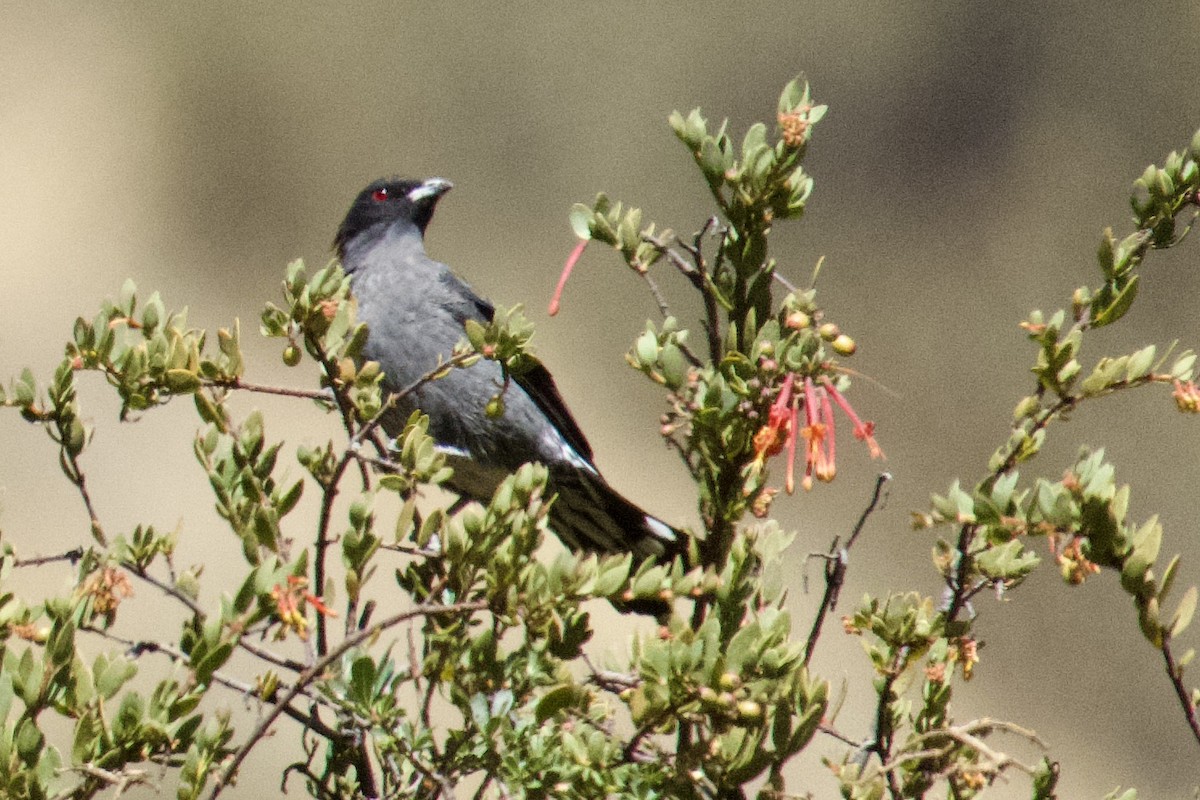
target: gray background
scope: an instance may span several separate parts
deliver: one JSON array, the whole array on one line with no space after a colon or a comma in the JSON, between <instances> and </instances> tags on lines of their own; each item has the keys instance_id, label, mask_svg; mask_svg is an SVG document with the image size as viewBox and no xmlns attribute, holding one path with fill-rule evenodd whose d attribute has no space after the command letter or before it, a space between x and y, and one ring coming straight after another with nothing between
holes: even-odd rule
<instances>
[{"instance_id":1,"label":"gray background","mask_svg":"<svg viewBox=\"0 0 1200 800\"><path fill-rule=\"evenodd\" d=\"M275 298L287 260L324 264L335 227L357 189L379 175L442 176L456 182L430 231L429 248L499 304L524 303L539 327L536 341L614 484L669 520L694 520L692 492L678 464L656 439L659 393L622 364L622 352L656 309L639 282L599 247L588 252L554 321L543 312L560 264L574 242L565 214L600 190L644 208L648 217L686 233L709 213L701 180L664 122L669 110L702 106L711 120L729 116L737 136L754 120L771 117L781 85L801 71L832 110L817 129L807 165L817 184L806 220L779 228L774 250L784 273L805 281L818 257L826 257L818 299L860 345L853 402L876 423L896 484L855 553L841 614L865 591L938 587L928 563L931 534L909 532L906 518L957 476L972 483L1003 436L1013 404L1029 390L1033 351L1015 324L1033 307L1060 308L1078 283L1097 283L1094 250L1103 226L1128 231L1127 189L1146 164L1185 144L1200 122L1200 5L1193 3L957 3L567 4L249 4L0 6L0 263L5 311L0 317L0 375L28 366L47 377L77 314L89 315L130 276L205 327L242 319L254 380L299 381L254 334L262 302ZM958 695L957 720L999 715L1035 728L1066 764L1062 796L1099 796L1119 784L1139 786L1145 797L1186 796L1200 781L1196 752L1153 650L1140 638L1131 605L1108 574L1067 590L1048 567L1004 603L982 599L978 632L987 643L977 678ZM190 450L191 409L179 402L133 425L117 425L114 403L94 384L83 395L101 432L85 461L110 532L144 521L182 530L181 564L235 549L213 515ZM1082 443L1105 444L1134 491L1133 516L1162 512L1169 552L1188 552L1180 580L1196 582L1196 422L1177 415L1166 392L1147 392L1081 410L1031 470L1057 477ZM86 521L42 434L10 416L1 432L0 529L23 552L53 552L83 537ZM1196 345L1197 244L1152 259L1130 322L1095 337L1090 355L1173 341ZM801 621L815 601L800 585L801 554L845 533L861 509L877 468L844 436L838 482L776 504L780 520L799 531L792 602ZM856 696L868 684L865 659L833 620L815 669ZM293 444L330 435L331 422L306 409L249 398L238 403L290 414L267 428ZM244 796L274 786L270 756L254 757L238 791ZM833 796L827 772L813 759L794 778L793 788ZM836 724L854 737L867 735L867 709L851 699ZM143 621L173 620L148 588L139 587ZM69 573L51 568L21 580L57 589ZM685 290L663 275L683 318L695 318ZM1032 749L1005 739L996 745L1032 760ZM136 503L123 495L134 484L152 493ZM1028 794L1020 780L1004 796Z\"/></svg>"}]
</instances>

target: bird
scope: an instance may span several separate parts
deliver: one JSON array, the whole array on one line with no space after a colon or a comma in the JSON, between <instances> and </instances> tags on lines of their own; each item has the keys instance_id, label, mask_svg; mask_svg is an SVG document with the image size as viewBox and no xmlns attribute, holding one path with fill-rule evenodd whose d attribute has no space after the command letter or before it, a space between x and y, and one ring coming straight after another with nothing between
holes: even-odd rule
<instances>
[{"instance_id":1,"label":"bird","mask_svg":"<svg viewBox=\"0 0 1200 800\"><path fill-rule=\"evenodd\" d=\"M668 560L687 553L687 534L648 513L613 489L596 468L592 448L563 400L550 372L539 361L517 374L506 375L498 361L481 358L472 365L454 369L399 399L380 422L390 436L398 435L415 408L429 417L428 431L454 471L447 485L459 495L486 503L502 480L527 462L539 462L547 468L549 492L553 495L548 525L570 549L602 553L632 553L635 559ZM449 359L455 346L465 338L465 325L470 319L485 325L493 319L495 308L446 266L428 256L423 238L438 202L453 186L441 177L422 180L383 178L370 183L356 197L336 233L334 248L349 279L359 318L369 329L362 357L379 363L387 389L398 393ZM500 414L487 404L503 390Z\"/></svg>"}]
</instances>

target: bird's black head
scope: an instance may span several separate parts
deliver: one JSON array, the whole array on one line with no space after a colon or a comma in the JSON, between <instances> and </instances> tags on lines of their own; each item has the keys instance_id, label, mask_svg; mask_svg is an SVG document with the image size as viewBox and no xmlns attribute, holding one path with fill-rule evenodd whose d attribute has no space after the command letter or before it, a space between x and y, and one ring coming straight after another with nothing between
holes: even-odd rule
<instances>
[{"instance_id":1,"label":"bird's black head","mask_svg":"<svg viewBox=\"0 0 1200 800\"><path fill-rule=\"evenodd\" d=\"M344 257L346 244L357 235L377 226L385 227L400 221L411 223L423 234L432 216L435 207L440 197L453 186L450 182L440 178L432 178L421 181L394 178L376 180L360 192L338 230L334 244L335 249L340 257Z\"/></svg>"}]
</instances>

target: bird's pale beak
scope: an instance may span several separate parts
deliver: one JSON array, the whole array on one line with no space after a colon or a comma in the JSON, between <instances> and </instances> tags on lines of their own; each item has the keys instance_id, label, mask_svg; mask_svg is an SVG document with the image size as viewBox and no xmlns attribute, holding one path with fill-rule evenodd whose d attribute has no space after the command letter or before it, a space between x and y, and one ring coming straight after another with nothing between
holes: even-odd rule
<instances>
[{"instance_id":1,"label":"bird's pale beak","mask_svg":"<svg viewBox=\"0 0 1200 800\"><path fill-rule=\"evenodd\" d=\"M408 199L414 203L429 199L436 199L451 189L453 185L450 181L440 178L429 178L408 193Z\"/></svg>"}]
</instances>

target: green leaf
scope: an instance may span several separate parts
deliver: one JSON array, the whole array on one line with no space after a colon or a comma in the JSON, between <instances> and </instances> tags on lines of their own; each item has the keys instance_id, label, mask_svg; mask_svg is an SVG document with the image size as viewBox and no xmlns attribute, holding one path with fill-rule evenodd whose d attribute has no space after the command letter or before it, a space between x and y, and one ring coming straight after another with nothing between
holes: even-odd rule
<instances>
[{"instance_id":1,"label":"green leaf","mask_svg":"<svg viewBox=\"0 0 1200 800\"><path fill-rule=\"evenodd\" d=\"M1198 594L1197 587L1191 586L1185 593L1180 601L1169 629L1172 637L1176 636L1184 631L1190 623L1196 609Z\"/></svg>"},{"instance_id":2,"label":"green leaf","mask_svg":"<svg viewBox=\"0 0 1200 800\"><path fill-rule=\"evenodd\" d=\"M137 664L120 656L110 656L102 654L95 660L94 672L96 691L103 699L112 699L120 689L127 682L137 673Z\"/></svg>"},{"instance_id":3,"label":"green leaf","mask_svg":"<svg viewBox=\"0 0 1200 800\"><path fill-rule=\"evenodd\" d=\"M1101 327L1115 322L1125 315L1136 297L1139 283L1139 275L1133 275L1128 282L1111 301L1098 307L1096 303L1107 293L1098 294L1096 300L1093 301L1093 310L1092 323L1093 327Z\"/></svg>"},{"instance_id":4,"label":"green leaf","mask_svg":"<svg viewBox=\"0 0 1200 800\"><path fill-rule=\"evenodd\" d=\"M1141 378L1149 373L1153 365L1156 353L1155 345L1150 345L1130 355L1126 369L1126 381L1133 381Z\"/></svg>"},{"instance_id":5,"label":"green leaf","mask_svg":"<svg viewBox=\"0 0 1200 800\"><path fill-rule=\"evenodd\" d=\"M576 236L581 239L586 240L591 239L591 221L594 215L592 210L585 205L577 203L573 205L569 217L570 224Z\"/></svg>"},{"instance_id":6,"label":"green leaf","mask_svg":"<svg viewBox=\"0 0 1200 800\"><path fill-rule=\"evenodd\" d=\"M535 717L538 723L542 723L564 710L569 708L585 706L588 696L587 690L577 684L571 683L557 685L545 693L538 701L535 707Z\"/></svg>"}]
</instances>

